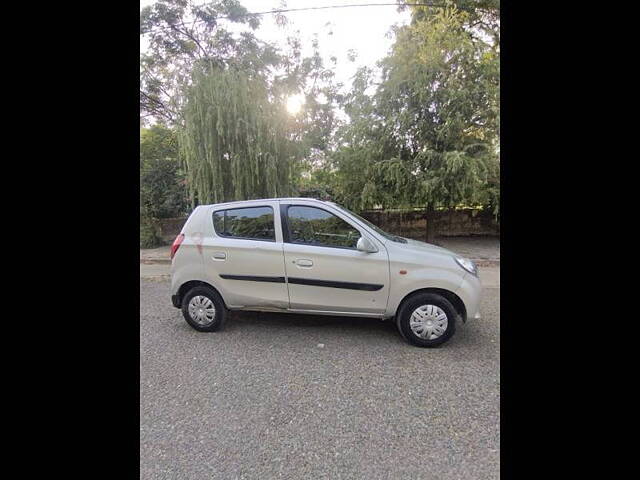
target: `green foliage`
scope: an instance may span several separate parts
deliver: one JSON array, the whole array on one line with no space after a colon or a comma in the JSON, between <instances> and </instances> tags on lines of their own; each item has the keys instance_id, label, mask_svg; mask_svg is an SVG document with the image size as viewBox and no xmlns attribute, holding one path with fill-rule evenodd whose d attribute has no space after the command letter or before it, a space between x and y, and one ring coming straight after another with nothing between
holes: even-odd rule
<instances>
[{"instance_id":1,"label":"green foliage","mask_svg":"<svg viewBox=\"0 0 640 480\"><path fill-rule=\"evenodd\" d=\"M257 40L249 29L237 34L231 33L230 21L256 30L260 17L248 15L238 0L221 0L199 5L189 0L160 0L141 12L141 32L150 41L148 52L141 56L141 115L177 127L180 132L180 145L187 177L191 204L206 202L289 194L302 179L304 174L331 146L340 85L333 84L334 70L325 67L315 38L311 57L302 57L299 35L288 37L286 47L281 51L271 44ZM288 115L283 107L287 97L300 93L305 99L304 109L295 116ZM281 26L286 28L286 18L282 16Z\"/></svg>"},{"instance_id":2,"label":"green foliage","mask_svg":"<svg viewBox=\"0 0 640 480\"><path fill-rule=\"evenodd\" d=\"M233 65L264 71L280 61L273 47L257 40L251 31L234 35L227 27L229 22L247 26L253 31L260 25L259 17L247 15L247 11L238 0L220 0L204 3L191 0L158 0L153 4L142 9L140 16L140 33L149 39L149 50L141 55L140 102L141 116L154 118L158 121L169 124L180 124L183 99L180 94L181 87L189 82L191 71L199 61L221 66Z\"/></svg>"},{"instance_id":3,"label":"green foliage","mask_svg":"<svg viewBox=\"0 0 640 480\"><path fill-rule=\"evenodd\" d=\"M299 146L288 137L291 126L282 98L270 98L272 92L266 80L258 75L252 75L236 69L213 69L198 69L194 75L192 86L188 90L184 113L185 125L181 131L180 140L189 182L189 192L192 203L215 203L234 200L290 195L292 182L291 175L294 162L299 156Z\"/></svg>"},{"instance_id":4,"label":"green foliage","mask_svg":"<svg viewBox=\"0 0 640 480\"><path fill-rule=\"evenodd\" d=\"M333 192L328 188L321 181L316 183L310 183L305 186L297 188L294 194L296 197L311 198L323 200L333 200L334 196Z\"/></svg>"},{"instance_id":5,"label":"green foliage","mask_svg":"<svg viewBox=\"0 0 640 480\"><path fill-rule=\"evenodd\" d=\"M428 209L480 204L499 216L500 189L499 132L499 0L443 0L445 7L408 6L412 15L411 24L395 29L395 42L389 55L375 68L362 68L355 76L352 88L345 96L334 80L335 59L325 66L315 38L311 56L303 57L299 36L290 36L283 51L253 35L260 17L250 16L238 0L219 0L202 4L193 0L160 0L141 12L141 31L149 40L150 50L141 56L141 113L176 129L143 134L154 140L141 143L141 213L150 220L185 210L185 190L192 206L203 203L294 194L331 199L357 211L374 207L402 207L422 205ZM306 101L303 110L294 116L287 113L284 105L289 96L300 93ZM336 113L341 108L350 119L342 123ZM278 24L285 30L286 17L278 15ZM232 33L233 27L246 27L242 33Z\"/></svg>"},{"instance_id":6,"label":"green foliage","mask_svg":"<svg viewBox=\"0 0 640 480\"><path fill-rule=\"evenodd\" d=\"M157 125L147 129L141 129L140 136L140 248L154 248L164 244L158 219L177 216L183 214L186 209L186 198L182 175L179 170L176 134L173 130Z\"/></svg>"},{"instance_id":7,"label":"green foliage","mask_svg":"<svg viewBox=\"0 0 640 480\"><path fill-rule=\"evenodd\" d=\"M473 10L474 5L482 5L482 9L490 8L494 2L463 2L466 10L459 10L452 4L445 8L412 7L412 24L396 29L396 40L390 55L380 63L382 81L375 87L372 69L365 68L359 71L352 90L345 100L344 107L352 121L339 132L340 145L326 169L333 175L333 188L339 201L354 209L424 205L430 208L485 204L492 207L497 215L499 202L499 163L497 150L499 119L499 46L491 39L499 39L499 33L490 36L485 28L491 28L495 12L485 13Z\"/></svg>"},{"instance_id":8,"label":"green foliage","mask_svg":"<svg viewBox=\"0 0 640 480\"><path fill-rule=\"evenodd\" d=\"M312 54L308 57L302 57L300 39L296 36L289 36L284 50L269 49L267 43L262 50L246 51L242 54L243 61L223 64L205 61L196 62L192 70L192 74L183 91L182 125L180 138L192 204L288 195L304 184L310 170L323 160L326 152L331 149L341 85L334 82L334 70L326 67L319 52L318 40L314 38ZM305 100L303 109L297 114L289 114L284 106L291 95L301 95ZM261 68L269 64L273 69Z\"/></svg>"},{"instance_id":9,"label":"green foliage","mask_svg":"<svg viewBox=\"0 0 640 480\"><path fill-rule=\"evenodd\" d=\"M312 44L313 51L310 57L301 58L299 39L293 36L289 41L290 50L283 53L281 66L286 69L284 74L274 81L274 89L277 95L287 95L293 92L302 91L305 101L304 107L300 113L295 116L294 140L300 143L308 156L326 151L332 147L332 138L337 121L336 111L342 96L339 91L342 85L334 82L335 73L333 68L328 68L324 63L319 50L319 42L317 37L313 39ZM331 58L331 67L336 67L337 59Z\"/></svg>"},{"instance_id":10,"label":"green foliage","mask_svg":"<svg viewBox=\"0 0 640 480\"><path fill-rule=\"evenodd\" d=\"M141 215L140 228L140 248L153 248L161 246L164 244L161 234L159 223L155 219L146 218Z\"/></svg>"},{"instance_id":11,"label":"green foliage","mask_svg":"<svg viewBox=\"0 0 640 480\"><path fill-rule=\"evenodd\" d=\"M168 218L179 216L185 213L187 206L186 190L184 184L184 177L179 166L177 138L175 131L168 128L157 125L147 129L142 129L140 139L140 202L141 216L148 219Z\"/></svg>"}]
</instances>

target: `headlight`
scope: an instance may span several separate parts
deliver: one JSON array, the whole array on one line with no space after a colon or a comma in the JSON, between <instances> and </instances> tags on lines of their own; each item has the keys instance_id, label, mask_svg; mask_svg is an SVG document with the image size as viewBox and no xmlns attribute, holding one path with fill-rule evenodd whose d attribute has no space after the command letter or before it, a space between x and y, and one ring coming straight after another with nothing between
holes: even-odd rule
<instances>
[{"instance_id":1,"label":"headlight","mask_svg":"<svg viewBox=\"0 0 640 480\"><path fill-rule=\"evenodd\" d=\"M470 273L476 276L477 276L477 268L473 261L470 260L462 257L455 257L455 261L465 270Z\"/></svg>"}]
</instances>

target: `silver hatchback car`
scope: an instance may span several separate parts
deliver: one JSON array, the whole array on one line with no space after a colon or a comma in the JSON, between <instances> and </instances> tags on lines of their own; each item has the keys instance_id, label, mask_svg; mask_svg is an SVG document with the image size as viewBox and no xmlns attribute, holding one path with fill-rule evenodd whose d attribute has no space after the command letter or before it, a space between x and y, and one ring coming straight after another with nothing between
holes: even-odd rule
<instances>
[{"instance_id":1,"label":"silver hatchback car","mask_svg":"<svg viewBox=\"0 0 640 480\"><path fill-rule=\"evenodd\" d=\"M400 334L413 345L429 348L444 343L455 333L456 323L479 318L481 287L475 263L440 247L390 234L335 203L306 198L279 198L197 206L172 245L172 305L181 309L186 320L195 330L208 332L220 329L229 310L242 310L367 317L395 320Z\"/></svg>"}]
</instances>

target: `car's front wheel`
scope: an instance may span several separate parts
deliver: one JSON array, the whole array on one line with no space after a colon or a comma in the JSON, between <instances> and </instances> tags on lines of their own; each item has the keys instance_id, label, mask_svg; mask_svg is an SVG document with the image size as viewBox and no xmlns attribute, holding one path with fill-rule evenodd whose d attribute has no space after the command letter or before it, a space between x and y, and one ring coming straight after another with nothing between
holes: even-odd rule
<instances>
[{"instance_id":1,"label":"car's front wheel","mask_svg":"<svg viewBox=\"0 0 640 480\"><path fill-rule=\"evenodd\" d=\"M201 286L193 288L187 292L182 301L182 312L185 319L190 326L196 330L209 332L218 330L223 326L226 316L226 309L222 300L214 290Z\"/></svg>"},{"instance_id":2,"label":"car's front wheel","mask_svg":"<svg viewBox=\"0 0 640 480\"><path fill-rule=\"evenodd\" d=\"M402 306L396 318L397 326L403 337L412 344L421 347L434 347L442 344L451 338L455 332L455 324L458 314L452 304L445 298L440 295L431 293L419 293L408 299Z\"/></svg>"}]
</instances>

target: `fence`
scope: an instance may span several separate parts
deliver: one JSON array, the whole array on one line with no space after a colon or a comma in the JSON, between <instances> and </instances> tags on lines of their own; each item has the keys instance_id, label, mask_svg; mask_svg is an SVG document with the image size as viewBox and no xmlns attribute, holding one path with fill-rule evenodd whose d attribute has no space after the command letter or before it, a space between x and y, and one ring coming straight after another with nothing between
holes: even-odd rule
<instances>
[{"instance_id":1,"label":"fence","mask_svg":"<svg viewBox=\"0 0 640 480\"><path fill-rule=\"evenodd\" d=\"M437 210L431 214L437 236L472 236L476 235L489 236L500 236L500 230L499 223L490 211L476 209L461 209L457 210ZM361 216L388 232L405 237L421 240L425 240L427 222L424 210L413 209L415 210L368 211L362 212Z\"/></svg>"}]
</instances>

